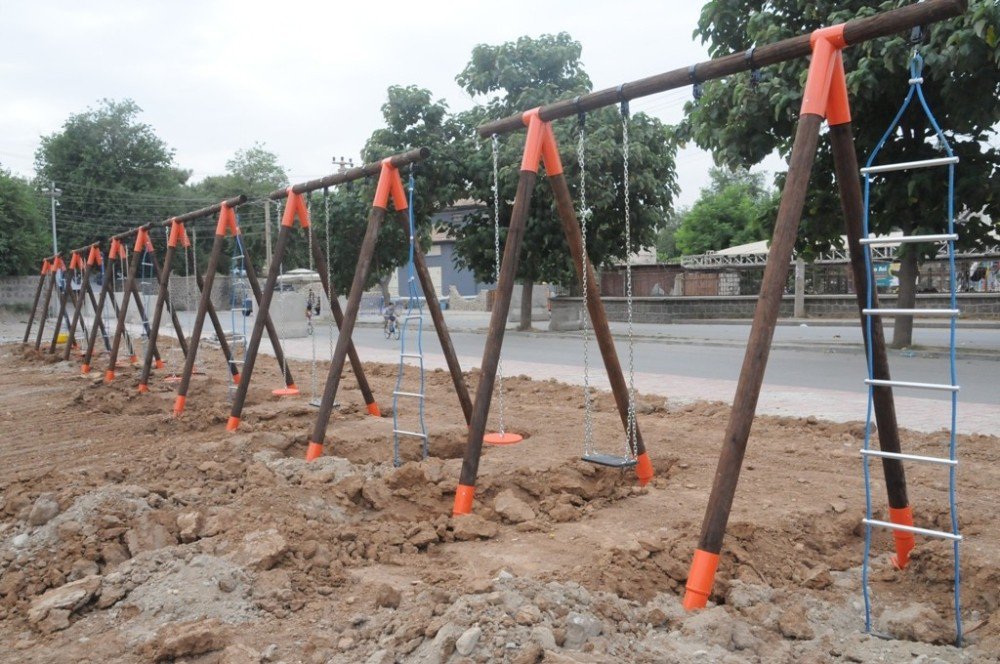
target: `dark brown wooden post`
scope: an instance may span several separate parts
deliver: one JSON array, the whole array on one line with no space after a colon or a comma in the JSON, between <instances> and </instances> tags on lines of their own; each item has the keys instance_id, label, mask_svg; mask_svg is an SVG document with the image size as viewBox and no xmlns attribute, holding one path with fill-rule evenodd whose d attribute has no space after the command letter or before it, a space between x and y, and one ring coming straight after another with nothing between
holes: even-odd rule
<instances>
[{"instance_id":1,"label":"dark brown wooden post","mask_svg":"<svg viewBox=\"0 0 1000 664\"><path fill-rule=\"evenodd\" d=\"M164 300L164 306L169 315L177 337L178 344L182 351L182 355L186 356L187 352L187 346L186 337L183 331L183 327L175 310L172 303L168 292ZM153 266L154 275L158 284L162 278L163 273L160 266L157 258L154 252L150 252L151 261ZM157 369L163 368L163 362L161 361L156 364ZM154 343L154 351L156 346Z\"/></svg>"},{"instance_id":2,"label":"dark brown wooden post","mask_svg":"<svg viewBox=\"0 0 1000 664\"><path fill-rule=\"evenodd\" d=\"M258 307L258 317L264 317L264 325L274 352L280 370L283 374L284 384L288 390L296 390L295 382L292 375L290 366L286 360L280 339L271 317L269 309L262 309L261 305L262 297L262 292L253 262L246 254L244 245L244 259L243 263L247 278Z\"/></svg>"},{"instance_id":3,"label":"dark brown wooden post","mask_svg":"<svg viewBox=\"0 0 1000 664\"><path fill-rule=\"evenodd\" d=\"M91 275L93 266L101 263L100 249L96 243L89 247L87 259L84 264L78 307L71 326L69 342L64 352L63 360L69 360L71 345L74 339L77 325L84 325L83 334L88 340L90 336L86 329L84 316L86 303L89 301L96 309L96 304L91 285ZM103 330L103 322L99 316L95 316L95 325L100 325Z\"/></svg>"},{"instance_id":4,"label":"dark brown wooden post","mask_svg":"<svg viewBox=\"0 0 1000 664\"><path fill-rule=\"evenodd\" d=\"M312 252L317 271L323 283L323 289L327 296L331 311L338 330L342 330L344 315L340 305L338 295L332 284L329 274L329 267L318 242L312 242ZM352 339L348 346L348 357L360 390L366 403L369 414L380 417L380 411L364 371L363 366Z\"/></svg>"},{"instance_id":5,"label":"dark brown wooden post","mask_svg":"<svg viewBox=\"0 0 1000 664\"><path fill-rule=\"evenodd\" d=\"M109 293L114 298L112 291L114 279L114 258L119 250L118 241L113 239L109 251L102 283L102 287L97 301L94 305L94 323L91 327L84 358L81 368L81 373L86 374L90 372L96 341L98 328L104 333L106 349L110 352L110 343L103 325L103 315Z\"/></svg>"},{"instance_id":6,"label":"dark brown wooden post","mask_svg":"<svg viewBox=\"0 0 1000 664\"><path fill-rule=\"evenodd\" d=\"M871 348L873 377L878 380L891 380L883 327L881 317L871 317L871 340L868 339L868 326L863 310L867 308L865 284L874 277L866 269L863 247L861 243L864 211L858 164L851 122L830 125L830 137L836 176L845 220L846 234L863 338L866 342L866 349ZM888 496L890 521L908 526L913 526L912 510L908 498L905 471L902 460L883 457L882 464ZM901 453L901 444L892 388L888 386L874 386L873 391L873 406L877 427L880 450L892 453ZM893 562L900 569L905 568L916 539L912 533L894 529L893 534L896 550ZM875 309L879 307L877 290L872 290L872 304Z\"/></svg>"},{"instance_id":7,"label":"dark brown wooden post","mask_svg":"<svg viewBox=\"0 0 1000 664\"><path fill-rule=\"evenodd\" d=\"M31 331L41 295L44 285L48 276L49 266L49 259L45 258L42 263L40 274L30 313L22 343L27 344L29 340Z\"/></svg>"},{"instance_id":8,"label":"dark brown wooden post","mask_svg":"<svg viewBox=\"0 0 1000 664\"><path fill-rule=\"evenodd\" d=\"M376 201L371 210L366 231L361 246L343 320L335 347L323 394L318 409L316 422L309 439L306 460L311 461L321 456L326 433L346 359L348 347L360 307L361 300L374 251L379 229L387 211L387 200L380 200L377 192ZM406 205L405 195L393 196L397 210ZM380 181L379 190L382 186L381 179L387 176L384 171ZM392 168L398 182L398 171ZM399 183L400 191L403 186Z\"/></svg>"},{"instance_id":9,"label":"dark brown wooden post","mask_svg":"<svg viewBox=\"0 0 1000 664\"><path fill-rule=\"evenodd\" d=\"M62 287L58 289L59 305L59 310L54 325L54 330L51 342L48 351L50 354L54 354L57 346L59 333L61 332L63 319L66 318L68 322L67 304L71 296L71 272L77 264L71 256L70 267L62 271L63 282ZM80 258L74 254L77 262Z\"/></svg>"},{"instance_id":10,"label":"dark brown wooden post","mask_svg":"<svg viewBox=\"0 0 1000 664\"><path fill-rule=\"evenodd\" d=\"M192 375L206 315L210 304L212 287L227 233L237 234L235 211L224 201L220 206L219 216L199 304L188 345L188 352L185 358L185 364L177 390L173 412L176 417L183 413Z\"/></svg>"},{"instance_id":11,"label":"dark brown wooden post","mask_svg":"<svg viewBox=\"0 0 1000 664\"><path fill-rule=\"evenodd\" d=\"M108 367L105 373L105 382L110 382L114 380L117 360L120 348L121 339L125 332L126 319L130 300L135 293L138 301L135 279L141 260L141 253L144 247L148 230L144 227L137 232L136 241L132 254L127 259L128 267L123 292L122 301L117 313L116 328L112 342L112 348L110 353ZM125 254L124 244L119 244L119 257ZM116 257L111 255L112 260Z\"/></svg>"},{"instance_id":12,"label":"dark brown wooden post","mask_svg":"<svg viewBox=\"0 0 1000 664\"><path fill-rule=\"evenodd\" d=\"M186 247L187 237L183 223L174 220L170 229L164 261L164 270L158 270L159 286L143 364L139 380L138 389L140 393L148 392L148 381L152 370L153 358L164 306L169 295L169 280L172 270L173 261L178 244L184 242ZM183 332L178 328L179 340L183 345ZM185 343L183 349L186 357L187 351Z\"/></svg>"},{"instance_id":13,"label":"dark brown wooden post","mask_svg":"<svg viewBox=\"0 0 1000 664\"><path fill-rule=\"evenodd\" d=\"M610 384L622 422L628 436L630 393L622 369L599 290L597 276L592 264L588 259L587 264L587 280L593 287L587 289L587 304L593 331L602 355ZM546 170L554 193L557 207L578 277L583 283L583 257L582 234L565 176L560 172L553 175ZM638 423L635 422L635 451L637 456L636 473L639 483L643 486L653 478L653 467L645 446Z\"/></svg>"},{"instance_id":14,"label":"dark brown wooden post","mask_svg":"<svg viewBox=\"0 0 1000 664\"><path fill-rule=\"evenodd\" d=\"M210 298L207 304L207 313L220 345L220 349L225 359L234 383L239 383L240 369L235 362L230 345L226 337L226 333L222 325L215 307ZM197 271L197 267L193 266L191 272L195 274L196 284L199 290L199 295L204 291L204 280L201 274Z\"/></svg>"},{"instance_id":15,"label":"dark brown wooden post","mask_svg":"<svg viewBox=\"0 0 1000 664\"><path fill-rule=\"evenodd\" d=\"M57 254L50 265L49 276L49 282L47 286L40 311L40 320L35 342L35 349L40 351L41 342L43 337L46 318L48 314L48 309L55 284L58 270L65 267L61 258Z\"/></svg>"},{"instance_id":16,"label":"dark brown wooden post","mask_svg":"<svg viewBox=\"0 0 1000 664\"><path fill-rule=\"evenodd\" d=\"M414 241L414 267L421 285L440 345L442 349L467 426L471 423L473 407L468 388L438 300L436 296L434 284L429 272L424 255L418 242ZM407 212L398 212L396 217L405 234L409 235L409 221Z\"/></svg>"},{"instance_id":17,"label":"dark brown wooden post","mask_svg":"<svg viewBox=\"0 0 1000 664\"><path fill-rule=\"evenodd\" d=\"M69 360L72 348L75 342L75 337L77 328L80 323L86 302L86 288L88 284L90 273L90 263L81 259L80 254L82 250L72 252L71 266L75 262L78 268L82 265L81 281L81 285L78 296L74 300L74 312L69 324L67 331L68 336L63 353L63 361Z\"/></svg>"}]
</instances>

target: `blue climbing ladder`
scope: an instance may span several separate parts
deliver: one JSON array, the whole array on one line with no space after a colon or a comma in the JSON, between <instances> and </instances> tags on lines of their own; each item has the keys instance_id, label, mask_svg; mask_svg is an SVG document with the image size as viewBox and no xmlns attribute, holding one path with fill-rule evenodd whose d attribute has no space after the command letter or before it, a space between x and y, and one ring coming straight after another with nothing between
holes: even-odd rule
<instances>
[{"instance_id":1,"label":"blue climbing ladder","mask_svg":"<svg viewBox=\"0 0 1000 664\"><path fill-rule=\"evenodd\" d=\"M415 230L413 205L414 179L412 169L409 176L408 233L409 250L407 269L407 287L408 299L405 313L401 320L400 340L400 358L396 384L393 393L393 462L395 467L401 465L400 444L402 438L418 438L421 442L422 458L426 459L428 455L428 439L425 422L425 377L422 344L423 318L423 309L415 278L414 257ZM419 430L401 428L399 403L401 399L416 400L418 407ZM404 391L404 386L408 359L416 359L419 373L419 391ZM416 334L416 352L408 351L408 337L412 331Z\"/></svg>"},{"instance_id":2,"label":"blue climbing ladder","mask_svg":"<svg viewBox=\"0 0 1000 664\"><path fill-rule=\"evenodd\" d=\"M229 340L230 352L229 362L235 369L237 373L242 373L248 338L247 333L247 318L250 314L251 300L244 262L245 254L241 235L237 234L231 259L230 328ZM229 400L232 401L239 385L234 381L230 379L228 389ZM239 221L237 216L237 226Z\"/></svg>"},{"instance_id":3,"label":"blue climbing ladder","mask_svg":"<svg viewBox=\"0 0 1000 664\"><path fill-rule=\"evenodd\" d=\"M957 451L956 437L958 386L956 367L956 325L959 314L956 295L955 243L958 238L955 222L955 165L959 161L928 105L922 89L922 58L916 53L910 63L909 90L896 116L861 170L864 180L864 210L862 244L864 248L867 279L867 302L864 311L867 344L872 338L872 321L875 316L904 315L946 317L950 322L949 367L950 373L948 383L929 383L874 379L872 349L867 347L868 395L864 447L861 451L863 462L866 506L864 559L862 569L862 587L864 598L866 631L872 633L872 604L869 576L873 529L879 528L952 541L954 578L953 595L957 646L962 644L962 634L960 564L959 547L963 537L959 534L956 493ZM873 392L876 387L886 387L950 392L950 426L947 457L925 456L888 452L872 449ZM886 238L869 237L872 180L887 172L947 167L947 233ZM949 481L950 530L934 530L875 519L873 513L870 462L873 458L886 458L930 464L947 469ZM875 308L873 304L873 274L872 247L898 244L939 244L946 250L949 268L950 305L948 309L919 309ZM880 165L875 164L877 157L894 133L914 98L918 100L922 110L933 129L943 157Z\"/></svg>"}]
</instances>

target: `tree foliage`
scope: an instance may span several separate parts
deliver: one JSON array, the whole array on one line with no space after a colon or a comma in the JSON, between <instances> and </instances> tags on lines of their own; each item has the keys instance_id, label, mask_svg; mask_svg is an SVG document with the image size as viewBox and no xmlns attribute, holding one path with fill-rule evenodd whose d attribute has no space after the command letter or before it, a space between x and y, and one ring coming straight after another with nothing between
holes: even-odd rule
<instances>
[{"instance_id":1,"label":"tree foliage","mask_svg":"<svg viewBox=\"0 0 1000 664\"><path fill-rule=\"evenodd\" d=\"M968 212L993 211L992 224L980 213L965 216L958 247L970 249L989 241L988 231L1000 228L1000 215L995 213L1000 197L1000 150L996 139L1000 113L1000 6L992 0L971 0L965 15L931 26L917 49L924 57L923 90L961 161L956 171L957 200ZM775 151L786 157L790 152L808 64L804 58L769 67L757 86L745 75L705 83L702 100L688 106L688 118L680 134L712 152L719 164L750 167ZM860 0L841 1L825 0L712 0L704 5L696 34L706 42L713 57L809 32L820 27L908 5L910 0L885 0L874 5ZM908 86L908 64L914 49L906 34L858 44L844 51L856 146L861 161L869 155L899 108ZM945 218L946 177L939 168L893 174L873 188L872 225L874 232L941 233ZM843 226L828 142L821 140L796 249L806 258L840 243ZM883 163L924 159L942 155L931 128L917 107L912 107L881 156ZM933 246L910 245L903 250L903 262L913 261L910 283L901 283L901 301L912 298L917 254L929 258L937 249Z\"/></svg>"},{"instance_id":2,"label":"tree foliage","mask_svg":"<svg viewBox=\"0 0 1000 664\"><path fill-rule=\"evenodd\" d=\"M148 221L160 220L177 213L177 200L184 195L182 186L190 174L173 166L173 151L156 134L152 127L137 120L142 109L132 100L117 101L105 99L96 107L70 116L60 131L41 138L41 144L35 155L36 176L46 187L51 180L62 190L57 217L61 247L74 248Z\"/></svg>"},{"instance_id":3,"label":"tree foliage","mask_svg":"<svg viewBox=\"0 0 1000 664\"><path fill-rule=\"evenodd\" d=\"M761 222L763 215L771 210L772 195L764 185L764 175L742 169L734 170L715 168L710 170L711 185L702 190L698 201L688 209L678 214L679 222L674 238L677 250L682 255L700 254L767 238Z\"/></svg>"},{"instance_id":4,"label":"tree foliage","mask_svg":"<svg viewBox=\"0 0 1000 664\"><path fill-rule=\"evenodd\" d=\"M51 239L42 202L30 185L22 179L11 175L8 171L0 169L0 276L24 274L36 274L40 267L41 257L51 254Z\"/></svg>"},{"instance_id":5,"label":"tree foliage","mask_svg":"<svg viewBox=\"0 0 1000 664\"><path fill-rule=\"evenodd\" d=\"M639 112L629 119L630 165L631 248L625 242L622 142L622 122L617 109L608 108L589 113L586 120L587 142L585 149L587 202L592 214L588 223L588 252L595 266L626 258L629 252L653 244L656 226L668 215L676 187L674 165L675 149L667 126ZM471 60L456 79L480 104L460 116L467 136L475 136L475 127L485 121L590 91L592 85L580 61L581 45L565 33L523 38L496 46L480 45L474 48ZM471 269L480 282L494 281L492 162L492 142L479 140L470 144L464 163L468 197L488 204L484 211L451 230L456 239L456 261L459 267ZM517 279L570 284L576 279L550 188L541 180L533 191ZM499 167L501 243L505 242L519 171L525 135L519 131L499 138ZM578 197L577 128L572 121L553 125L572 192Z\"/></svg>"}]
</instances>

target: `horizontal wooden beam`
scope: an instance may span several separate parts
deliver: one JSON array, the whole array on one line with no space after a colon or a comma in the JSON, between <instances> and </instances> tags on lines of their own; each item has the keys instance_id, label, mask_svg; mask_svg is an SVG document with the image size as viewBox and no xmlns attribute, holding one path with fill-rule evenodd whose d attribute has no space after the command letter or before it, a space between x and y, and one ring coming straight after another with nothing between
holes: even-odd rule
<instances>
[{"instance_id":1,"label":"horizontal wooden beam","mask_svg":"<svg viewBox=\"0 0 1000 664\"><path fill-rule=\"evenodd\" d=\"M349 169L317 179L291 186L292 193L300 194L305 193L377 175L380 173L384 159L379 161ZM420 147L386 158L394 167L398 168L424 160L430 156L430 149L426 147ZM288 197L288 189L280 189L272 192L268 197L273 200L279 200Z\"/></svg>"},{"instance_id":2,"label":"horizontal wooden beam","mask_svg":"<svg viewBox=\"0 0 1000 664\"><path fill-rule=\"evenodd\" d=\"M807 56L811 54L810 35L806 34L777 42L623 84L588 94L542 106L539 111L539 118L545 122L576 115L625 101L655 94L701 82L717 79L737 73ZM849 46L961 15L967 8L967 0L929 0L872 16L845 22L844 39ZM524 128L522 113L484 124L477 128L480 137L486 138L496 134L504 134Z\"/></svg>"}]
</instances>

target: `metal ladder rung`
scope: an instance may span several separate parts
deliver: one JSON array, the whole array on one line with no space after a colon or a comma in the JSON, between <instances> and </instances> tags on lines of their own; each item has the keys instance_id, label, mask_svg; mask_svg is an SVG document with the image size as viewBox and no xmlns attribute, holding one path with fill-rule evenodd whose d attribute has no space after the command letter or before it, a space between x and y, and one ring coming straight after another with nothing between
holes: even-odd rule
<instances>
[{"instance_id":1,"label":"metal ladder rung","mask_svg":"<svg viewBox=\"0 0 1000 664\"><path fill-rule=\"evenodd\" d=\"M955 541L962 541L963 536L947 532L921 528L872 519L862 519L862 522L868 526L885 528L893 530L898 530L906 532Z\"/></svg>"},{"instance_id":2,"label":"metal ladder rung","mask_svg":"<svg viewBox=\"0 0 1000 664\"><path fill-rule=\"evenodd\" d=\"M397 429L393 429L393 433L399 435L404 435L414 437L423 438L427 438L427 435L423 433Z\"/></svg>"},{"instance_id":3,"label":"metal ladder rung","mask_svg":"<svg viewBox=\"0 0 1000 664\"><path fill-rule=\"evenodd\" d=\"M945 242L950 242L958 240L958 234L930 234L928 235L917 235L894 237L879 237L865 238L860 240L860 245L871 246L886 246L898 244L903 244Z\"/></svg>"},{"instance_id":4,"label":"metal ladder rung","mask_svg":"<svg viewBox=\"0 0 1000 664\"><path fill-rule=\"evenodd\" d=\"M392 393L394 396L409 397L421 399L424 399L425 397L423 394L410 392L399 391L395 391Z\"/></svg>"},{"instance_id":5,"label":"metal ladder rung","mask_svg":"<svg viewBox=\"0 0 1000 664\"><path fill-rule=\"evenodd\" d=\"M897 387L949 391L956 392L960 390L960 385L924 383L891 380L871 379L865 379L865 384L870 386L893 387Z\"/></svg>"},{"instance_id":6,"label":"metal ladder rung","mask_svg":"<svg viewBox=\"0 0 1000 664\"><path fill-rule=\"evenodd\" d=\"M861 449L860 453L862 457L876 457L939 464L951 466L957 466L958 461L954 459L926 456L889 452L878 450L869 450Z\"/></svg>"},{"instance_id":7,"label":"metal ladder rung","mask_svg":"<svg viewBox=\"0 0 1000 664\"><path fill-rule=\"evenodd\" d=\"M414 320L421 320L423 316L419 315L407 315L403 317L403 321Z\"/></svg>"},{"instance_id":8,"label":"metal ladder rung","mask_svg":"<svg viewBox=\"0 0 1000 664\"><path fill-rule=\"evenodd\" d=\"M416 358L421 358L422 360L422 354L416 353L403 353L402 352L401 357L407 358L405 357Z\"/></svg>"},{"instance_id":9,"label":"metal ladder rung","mask_svg":"<svg viewBox=\"0 0 1000 664\"><path fill-rule=\"evenodd\" d=\"M881 308L871 309L865 308L862 313L871 316L884 316L907 315L926 317L958 317L961 313L959 309L938 309L916 308Z\"/></svg>"},{"instance_id":10,"label":"metal ladder rung","mask_svg":"<svg viewBox=\"0 0 1000 664\"><path fill-rule=\"evenodd\" d=\"M903 170L924 168L954 164L959 162L959 158L956 155L951 157L947 157L890 164L861 168L860 172L865 175Z\"/></svg>"},{"instance_id":11,"label":"metal ladder rung","mask_svg":"<svg viewBox=\"0 0 1000 664\"><path fill-rule=\"evenodd\" d=\"M637 465L637 460L633 458L602 453L593 453L591 454L585 454L581 459L586 462L608 467L617 468L629 468Z\"/></svg>"}]
</instances>

